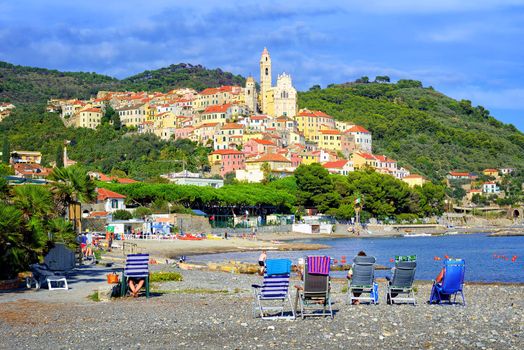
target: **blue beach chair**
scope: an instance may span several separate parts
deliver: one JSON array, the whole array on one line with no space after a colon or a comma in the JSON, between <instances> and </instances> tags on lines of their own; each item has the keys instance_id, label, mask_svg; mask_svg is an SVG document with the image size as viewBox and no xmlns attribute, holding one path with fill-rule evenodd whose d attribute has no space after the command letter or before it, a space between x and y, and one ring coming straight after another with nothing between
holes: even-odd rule
<instances>
[{"instance_id":1,"label":"blue beach chair","mask_svg":"<svg viewBox=\"0 0 524 350\"><path fill-rule=\"evenodd\" d=\"M149 254L128 254L126 259L126 263L124 271L121 290L122 292L122 296L126 295L128 288L128 278L141 278L145 279L146 298L149 298L150 289L149 288Z\"/></svg>"},{"instance_id":2,"label":"blue beach chair","mask_svg":"<svg viewBox=\"0 0 524 350\"><path fill-rule=\"evenodd\" d=\"M352 277L348 282L348 294L347 303L352 305L354 301L360 301L368 302L371 304L378 304L378 285L374 279L374 275L375 269L374 265L377 259L371 256L355 256L352 267L353 273Z\"/></svg>"},{"instance_id":3,"label":"blue beach chair","mask_svg":"<svg viewBox=\"0 0 524 350\"><path fill-rule=\"evenodd\" d=\"M462 300L462 305L465 306L466 304L463 292L465 268L465 261L462 259L448 259L444 261L444 276L441 283L437 283L434 281L429 302L441 304L444 300L451 304L452 303L451 299L453 296L453 303L456 303L456 296L460 293Z\"/></svg>"},{"instance_id":4,"label":"blue beach chair","mask_svg":"<svg viewBox=\"0 0 524 350\"><path fill-rule=\"evenodd\" d=\"M253 284L254 298L253 316L257 317L258 314L263 319L295 319L295 314L289 292L289 284L291 269L291 261L287 259L267 259L264 278L262 285ZM284 316L286 302L289 303L292 315Z\"/></svg>"}]
</instances>

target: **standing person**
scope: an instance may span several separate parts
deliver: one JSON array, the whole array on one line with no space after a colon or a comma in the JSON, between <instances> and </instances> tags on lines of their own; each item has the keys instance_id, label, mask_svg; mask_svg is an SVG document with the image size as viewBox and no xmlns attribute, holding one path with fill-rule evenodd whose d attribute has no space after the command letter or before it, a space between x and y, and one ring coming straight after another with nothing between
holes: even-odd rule
<instances>
[{"instance_id":1,"label":"standing person","mask_svg":"<svg viewBox=\"0 0 524 350\"><path fill-rule=\"evenodd\" d=\"M258 259L259 266L260 266L259 274L262 275L264 274L266 259L267 261L267 254L266 250L263 250L260 255Z\"/></svg>"},{"instance_id":2,"label":"standing person","mask_svg":"<svg viewBox=\"0 0 524 350\"><path fill-rule=\"evenodd\" d=\"M229 232L225 231L224 236L224 237L227 241L228 237L228 233Z\"/></svg>"},{"instance_id":3,"label":"standing person","mask_svg":"<svg viewBox=\"0 0 524 350\"><path fill-rule=\"evenodd\" d=\"M87 228L86 233L86 245L87 243L86 250L86 257L91 258L93 255L93 234Z\"/></svg>"},{"instance_id":4,"label":"standing person","mask_svg":"<svg viewBox=\"0 0 524 350\"><path fill-rule=\"evenodd\" d=\"M85 257L86 257L87 247L87 238L85 233L86 232L82 233L81 239L80 243L81 241L80 247L81 245L82 256Z\"/></svg>"}]
</instances>

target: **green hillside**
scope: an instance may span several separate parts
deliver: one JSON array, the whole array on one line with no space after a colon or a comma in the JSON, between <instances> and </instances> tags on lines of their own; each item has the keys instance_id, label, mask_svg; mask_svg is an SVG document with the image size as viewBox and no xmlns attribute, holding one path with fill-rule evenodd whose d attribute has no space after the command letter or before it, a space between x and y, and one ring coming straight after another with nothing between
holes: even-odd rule
<instances>
[{"instance_id":1,"label":"green hillside","mask_svg":"<svg viewBox=\"0 0 524 350\"><path fill-rule=\"evenodd\" d=\"M395 84L377 83L350 83L339 85L332 85L326 89L312 88L311 91L299 93L299 107L322 110L339 120L348 121L362 125L372 132L374 152L384 154L398 160L400 164L414 171L434 179L442 178L450 170L478 171L490 167L524 167L524 135L512 125L504 124L492 117L487 110L480 106L474 108L468 100L457 101L429 88L423 88L421 82L402 80Z\"/></svg>"},{"instance_id":2,"label":"green hillside","mask_svg":"<svg viewBox=\"0 0 524 350\"><path fill-rule=\"evenodd\" d=\"M98 90L108 90L118 87L118 80L114 78L94 73L74 72L63 72L39 68L20 66L4 62L0 62L0 101L7 101L15 103L31 103L44 102L53 97L60 98L79 98L84 99L96 94Z\"/></svg>"},{"instance_id":3,"label":"green hillside","mask_svg":"<svg viewBox=\"0 0 524 350\"><path fill-rule=\"evenodd\" d=\"M7 101L15 103L39 103L44 102L51 98L75 98L86 99L94 95L100 90L161 91L165 92L174 88L187 87L199 90L209 87L215 87L223 85L242 85L246 82L243 77L217 69L207 69L200 65L178 64L156 70L148 71L120 80L107 76L94 73L78 72L63 72L39 68L19 66L4 62L0 62L0 102Z\"/></svg>"},{"instance_id":4,"label":"green hillside","mask_svg":"<svg viewBox=\"0 0 524 350\"><path fill-rule=\"evenodd\" d=\"M165 92L171 89L185 87L195 89L199 91L209 87L217 87L223 85L245 85L245 80L242 76L223 71L220 69L209 70L199 65L184 64L182 63L152 71L148 71L126 78L121 81L122 86L127 90L156 91L161 91Z\"/></svg>"}]
</instances>

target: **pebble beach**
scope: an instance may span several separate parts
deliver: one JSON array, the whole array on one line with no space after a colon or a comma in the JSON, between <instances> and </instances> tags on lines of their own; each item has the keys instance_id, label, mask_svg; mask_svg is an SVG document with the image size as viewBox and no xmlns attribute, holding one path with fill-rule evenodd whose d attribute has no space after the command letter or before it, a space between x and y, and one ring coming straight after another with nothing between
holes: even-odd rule
<instances>
[{"instance_id":1,"label":"pebble beach","mask_svg":"<svg viewBox=\"0 0 524 350\"><path fill-rule=\"evenodd\" d=\"M263 348L286 349L342 348L375 349L524 349L524 284L466 284L465 291L467 306L430 305L426 304L432 283L425 281L416 281L418 305L387 305L385 301L385 281L379 281L379 305L346 305L345 280L335 278L332 283L334 318L312 317L290 321L271 321L254 318L252 312L253 295L250 285L261 281L261 276L202 271L181 271L184 281L155 283L153 289L159 291L150 298L120 298L105 302L95 302L86 297L93 291L93 285L73 287L70 291L26 290L0 294L0 349L164 349L168 348L233 349L254 349ZM296 291L291 286L293 299Z\"/></svg>"}]
</instances>

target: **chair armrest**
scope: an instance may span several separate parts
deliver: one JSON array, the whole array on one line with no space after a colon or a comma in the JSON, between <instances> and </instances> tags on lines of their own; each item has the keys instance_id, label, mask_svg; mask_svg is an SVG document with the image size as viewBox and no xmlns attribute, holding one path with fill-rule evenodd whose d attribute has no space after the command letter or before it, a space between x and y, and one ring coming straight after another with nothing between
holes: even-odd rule
<instances>
[{"instance_id":1,"label":"chair armrest","mask_svg":"<svg viewBox=\"0 0 524 350\"><path fill-rule=\"evenodd\" d=\"M255 284L250 285L253 287L251 288L261 288L262 286Z\"/></svg>"}]
</instances>

